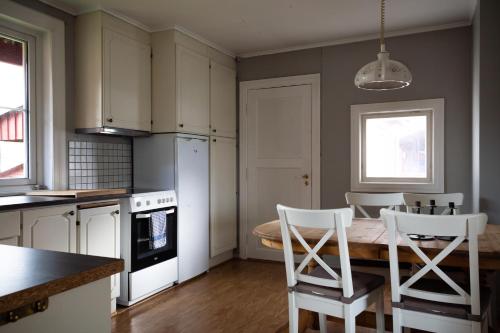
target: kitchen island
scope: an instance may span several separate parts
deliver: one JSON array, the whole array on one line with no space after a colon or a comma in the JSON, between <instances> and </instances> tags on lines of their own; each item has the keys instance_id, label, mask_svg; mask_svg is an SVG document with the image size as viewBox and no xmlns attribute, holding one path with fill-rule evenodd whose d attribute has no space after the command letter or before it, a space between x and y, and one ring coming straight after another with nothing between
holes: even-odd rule
<instances>
[{"instance_id":1,"label":"kitchen island","mask_svg":"<svg viewBox=\"0 0 500 333\"><path fill-rule=\"evenodd\" d=\"M124 264L122 259L107 258L3 245L0 245L0 332L111 332L111 314L109 305L110 285L110 276L123 270Z\"/></svg>"}]
</instances>

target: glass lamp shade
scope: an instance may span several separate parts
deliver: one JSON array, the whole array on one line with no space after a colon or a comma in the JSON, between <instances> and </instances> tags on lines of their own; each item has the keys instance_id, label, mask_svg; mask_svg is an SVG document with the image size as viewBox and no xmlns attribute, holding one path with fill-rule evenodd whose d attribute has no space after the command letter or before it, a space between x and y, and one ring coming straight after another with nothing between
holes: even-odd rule
<instances>
[{"instance_id":1,"label":"glass lamp shade","mask_svg":"<svg viewBox=\"0 0 500 333\"><path fill-rule=\"evenodd\" d=\"M408 68L400 62L389 59L389 53L384 50L378 53L378 60L369 63L361 68L357 73L354 80L355 85L359 88L367 90L390 90L403 88L409 86L412 80L412 75Z\"/></svg>"}]
</instances>

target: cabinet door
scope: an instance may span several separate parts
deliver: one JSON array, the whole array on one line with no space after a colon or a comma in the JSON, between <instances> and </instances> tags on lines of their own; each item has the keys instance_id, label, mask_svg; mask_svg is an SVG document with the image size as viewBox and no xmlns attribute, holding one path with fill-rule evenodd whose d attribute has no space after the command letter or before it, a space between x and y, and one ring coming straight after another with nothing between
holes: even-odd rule
<instances>
[{"instance_id":1,"label":"cabinet door","mask_svg":"<svg viewBox=\"0 0 500 333\"><path fill-rule=\"evenodd\" d=\"M13 245L18 246L19 240L21 234L20 221L20 211L15 211L11 212L0 213L0 244L7 245Z\"/></svg>"},{"instance_id":2,"label":"cabinet door","mask_svg":"<svg viewBox=\"0 0 500 333\"><path fill-rule=\"evenodd\" d=\"M236 137L236 72L230 68L211 61L210 78L210 111L211 133L213 135L228 137Z\"/></svg>"},{"instance_id":3,"label":"cabinet door","mask_svg":"<svg viewBox=\"0 0 500 333\"><path fill-rule=\"evenodd\" d=\"M61 206L39 209L27 210L22 212L23 234L23 246L40 249L76 253L76 206L72 205Z\"/></svg>"},{"instance_id":4,"label":"cabinet door","mask_svg":"<svg viewBox=\"0 0 500 333\"><path fill-rule=\"evenodd\" d=\"M103 122L106 126L145 131L151 131L151 50L149 45L144 44L108 29L103 29L103 106L104 118Z\"/></svg>"},{"instance_id":5,"label":"cabinet door","mask_svg":"<svg viewBox=\"0 0 500 333\"><path fill-rule=\"evenodd\" d=\"M178 131L205 135L209 134L209 85L210 81L209 76L209 58L201 55L179 45L176 45L176 100L177 118L178 122L177 127Z\"/></svg>"},{"instance_id":6,"label":"cabinet door","mask_svg":"<svg viewBox=\"0 0 500 333\"><path fill-rule=\"evenodd\" d=\"M210 186L211 192L211 218L210 227L211 257L212 257L237 247L237 207L236 184L236 140L230 138L212 137L210 148L210 178L211 182Z\"/></svg>"},{"instance_id":7,"label":"cabinet door","mask_svg":"<svg viewBox=\"0 0 500 333\"><path fill-rule=\"evenodd\" d=\"M78 253L88 255L101 256L105 257L120 258L120 205L112 205L103 207L84 209L79 210L79 223L80 221L79 244L80 244ZM111 276L111 298L115 298L119 297L120 287L119 281L120 277L119 273Z\"/></svg>"}]
</instances>

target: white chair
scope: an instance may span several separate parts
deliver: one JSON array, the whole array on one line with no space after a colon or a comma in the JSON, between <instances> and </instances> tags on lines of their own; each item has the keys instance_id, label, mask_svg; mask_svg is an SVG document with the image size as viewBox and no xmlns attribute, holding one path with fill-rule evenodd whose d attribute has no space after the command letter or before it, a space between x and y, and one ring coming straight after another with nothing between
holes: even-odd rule
<instances>
[{"instance_id":1,"label":"white chair","mask_svg":"<svg viewBox=\"0 0 500 333\"><path fill-rule=\"evenodd\" d=\"M381 214L387 228L389 244L390 270L393 314L393 332L401 332L402 327L411 328L441 333L480 332L488 332L487 313L489 309L490 291L480 287L479 282L478 249L478 236L484 232L487 221L486 214L444 216L411 214L382 209ZM470 282L469 286L461 285L448 276L438 265L444 259L466 239L468 240L469 260L469 276ZM452 236L456 238L437 255L432 260L409 238L408 234L425 234L441 236ZM417 273L408 278L400 279L398 265L398 243L400 239L400 245L407 245L425 264ZM431 271L438 277L433 279L422 278Z\"/></svg>"},{"instance_id":2,"label":"white chair","mask_svg":"<svg viewBox=\"0 0 500 333\"><path fill-rule=\"evenodd\" d=\"M334 316L345 319L345 332L355 332L355 317L373 303L376 303L376 318L377 332L384 332L384 311L383 306L384 277L372 274L351 271L349 258L348 247L345 228L352 225L352 213L350 208L326 210L310 210L296 209L278 205L277 209L279 213L284 252L288 289L289 311L289 325L291 333L298 333L298 322L299 308L311 311L318 312L320 321L320 333L326 333L326 315ZM337 236L341 264L340 273L327 265L317 253L333 235ZM310 228L325 229L325 234L312 249L299 232ZM303 247L307 253L303 261L295 269L295 264L291 238L293 236ZM318 265L310 272L304 272L308 265L314 259Z\"/></svg>"},{"instance_id":3,"label":"white chair","mask_svg":"<svg viewBox=\"0 0 500 333\"><path fill-rule=\"evenodd\" d=\"M385 207L399 211L399 206L404 205L403 194L401 193L366 193L346 192L345 195L347 203L351 208L353 212L353 216L355 216L356 207L360 211L365 218L373 218L366 211L363 207Z\"/></svg>"},{"instance_id":4,"label":"white chair","mask_svg":"<svg viewBox=\"0 0 500 333\"><path fill-rule=\"evenodd\" d=\"M459 210L463 203L464 198L463 193L448 193L432 194L410 193L403 193L404 203L408 212L411 213L413 208L416 208L416 202L420 202L423 207L430 205L430 200L435 200L436 207L440 207L444 208L441 213L441 215L449 215L450 211L449 207L449 203L453 202L456 210L456 214L459 214Z\"/></svg>"}]
</instances>

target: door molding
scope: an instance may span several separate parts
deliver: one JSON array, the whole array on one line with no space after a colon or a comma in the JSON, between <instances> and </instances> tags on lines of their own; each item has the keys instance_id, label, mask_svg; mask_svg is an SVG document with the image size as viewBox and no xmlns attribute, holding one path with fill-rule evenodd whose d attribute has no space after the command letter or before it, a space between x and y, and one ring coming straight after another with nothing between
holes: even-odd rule
<instances>
[{"instance_id":1,"label":"door molding","mask_svg":"<svg viewBox=\"0 0 500 333\"><path fill-rule=\"evenodd\" d=\"M284 77L240 82L239 123L239 254L240 258L247 259L247 225L248 221L247 206L247 122L247 97L250 90L303 85L310 85L312 102L311 109L311 157L312 167L311 171L312 208L319 209L321 204L320 197L320 130L321 126L320 101L320 74L314 74Z\"/></svg>"}]
</instances>

